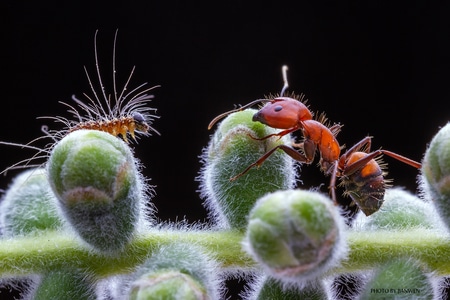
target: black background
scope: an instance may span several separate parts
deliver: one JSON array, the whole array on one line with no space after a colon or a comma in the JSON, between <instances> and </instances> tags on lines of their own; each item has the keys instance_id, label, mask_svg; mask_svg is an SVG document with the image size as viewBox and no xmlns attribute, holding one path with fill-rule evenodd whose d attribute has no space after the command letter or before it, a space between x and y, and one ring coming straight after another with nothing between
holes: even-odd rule
<instances>
[{"instance_id":1,"label":"black background","mask_svg":"<svg viewBox=\"0 0 450 300\"><path fill-rule=\"evenodd\" d=\"M306 1L253 3L238 1L195 3L181 1L153 2L130 1L105 5L83 3L46 5L36 2L29 6L5 3L1 15L6 22L2 29L0 140L25 143L41 135L40 128L44 123L54 128L60 125L35 118L41 116L69 115L58 101L70 102L72 93L81 98L83 93L91 93L83 68L87 67L91 75L95 75L94 34L98 30L97 44L103 79L108 91L112 92L111 74L114 33L118 29L116 50L117 69L120 87L134 65L136 69L130 88L147 81L150 85L160 85L152 102L161 117L153 125L162 135L142 139L134 146L136 155L145 166L144 173L155 187L156 195L153 200L158 210L157 216L163 220L186 219L191 222L207 218L195 179L201 167L199 157L212 132L207 130L208 122L218 114L268 94L279 92L282 86L281 65L288 64L291 91L306 93L312 111L325 111L331 121L345 124L338 140L341 144L352 145L367 135L373 136L373 148L381 147L420 161L428 143L439 128L449 122L450 40L450 2L410 1L339 1L330 3ZM389 167L389 177L394 179L394 184L416 192L418 171L386 157ZM0 169L29 156L28 152L15 148L1 146ZM302 179L306 188L329 183L313 164L303 168ZM10 172L7 177L1 177L1 188L5 188L14 173Z\"/></svg>"}]
</instances>

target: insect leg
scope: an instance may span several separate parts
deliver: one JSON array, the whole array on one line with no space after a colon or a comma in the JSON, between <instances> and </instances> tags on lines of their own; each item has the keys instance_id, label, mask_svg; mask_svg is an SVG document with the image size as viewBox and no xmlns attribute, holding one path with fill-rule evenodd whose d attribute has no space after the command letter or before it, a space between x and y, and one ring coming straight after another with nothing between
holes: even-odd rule
<instances>
[{"instance_id":1,"label":"insect leg","mask_svg":"<svg viewBox=\"0 0 450 300\"><path fill-rule=\"evenodd\" d=\"M335 205L339 205L338 204L336 196L336 181L338 169L338 165L337 161L336 161L333 166L333 170L331 174L330 184L329 187L329 192L330 190L332 200Z\"/></svg>"},{"instance_id":2,"label":"insect leg","mask_svg":"<svg viewBox=\"0 0 450 300\"><path fill-rule=\"evenodd\" d=\"M249 134L247 135L250 137L255 140L263 140L267 139L271 137L277 136L278 138L279 139L285 135L286 135L299 129L298 127L292 127L292 128L284 130L280 132L272 134L270 134L261 138L258 138L253 136Z\"/></svg>"},{"instance_id":3,"label":"insect leg","mask_svg":"<svg viewBox=\"0 0 450 300\"><path fill-rule=\"evenodd\" d=\"M370 153L369 153L364 157L363 157L347 166L346 166L344 170L342 170L342 174L343 176L347 176L351 175L359 170L365 166L370 161L376 157L382 154L383 154L381 150L377 150Z\"/></svg>"},{"instance_id":4,"label":"insect leg","mask_svg":"<svg viewBox=\"0 0 450 300\"><path fill-rule=\"evenodd\" d=\"M346 152L341 156L346 158L346 157L355 152L360 151L364 148L364 152L368 153L370 152L371 144L371 138L373 137L367 136L346 151Z\"/></svg>"},{"instance_id":5,"label":"insect leg","mask_svg":"<svg viewBox=\"0 0 450 300\"><path fill-rule=\"evenodd\" d=\"M238 178L247 173L251 168L260 166L264 161L278 149L282 150L288 155L297 161L306 163L310 163L309 159L304 155L300 153L296 150L293 148L286 145L278 145L272 149L267 152L262 156L255 162L250 165L243 171L237 175L231 178L230 177L230 181L234 181Z\"/></svg>"},{"instance_id":6,"label":"insect leg","mask_svg":"<svg viewBox=\"0 0 450 300\"><path fill-rule=\"evenodd\" d=\"M393 152L385 150L378 150L381 152L395 159L411 166L415 168L420 169L421 167L421 163L420 163L408 158Z\"/></svg>"}]
</instances>

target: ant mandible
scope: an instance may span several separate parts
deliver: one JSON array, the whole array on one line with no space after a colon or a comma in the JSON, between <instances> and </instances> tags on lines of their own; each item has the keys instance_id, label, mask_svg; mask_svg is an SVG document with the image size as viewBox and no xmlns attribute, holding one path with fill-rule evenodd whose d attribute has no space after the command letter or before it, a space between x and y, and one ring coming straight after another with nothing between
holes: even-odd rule
<instances>
[{"instance_id":1,"label":"ant mandible","mask_svg":"<svg viewBox=\"0 0 450 300\"><path fill-rule=\"evenodd\" d=\"M320 155L319 165L324 174L331 176L329 188L333 202L337 205L336 194L335 190L337 178L340 178L341 182L345 189L344 195L350 196L353 202L368 216L379 210L384 200L384 193L388 185L381 161L381 155L385 154L406 164L419 169L422 164L390 151L380 149L370 152L371 144L371 136L366 137L345 152L341 156L341 147L336 138L342 126L338 123L330 127L325 126L326 119L324 115L319 116L319 120L313 120L312 115L307 106L300 101L303 97L298 100L288 97L283 97L283 93L288 87L286 72L287 66L282 67L284 85L279 97L272 99L259 99L239 108L223 113L212 120L208 127L208 130L220 119L234 112L241 111L258 103L266 102L265 106L255 113L252 119L273 128L279 129L283 131L260 138L251 137L256 140L263 140L275 136L280 137L301 129L303 136L303 141L299 144L294 143L290 146L281 144L273 148L260 157L257 161L250 165L243 171L229 180L233 181L245 174L252 168L259 166L279 148L298 162L310 164L314 161L316 150Z\"/></svg>"}]
</instances>

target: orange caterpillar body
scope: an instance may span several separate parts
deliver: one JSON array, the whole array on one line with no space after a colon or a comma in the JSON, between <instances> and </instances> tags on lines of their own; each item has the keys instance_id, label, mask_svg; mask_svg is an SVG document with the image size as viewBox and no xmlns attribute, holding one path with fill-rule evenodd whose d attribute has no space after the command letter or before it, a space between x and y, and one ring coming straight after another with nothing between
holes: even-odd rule
<instances>
[{"instance_id":1,"label":"orange caterpillar body","mask_svg":"<svg viewBox=\"0 0 450 300\"><path fill-rule=\"evenodd\" d=\"M58 130L49 130L46 125L42 126L42 130L46 135L37 138L26 144L0 141L0 144L30 149L37 152L31 157L18 162L0 172L0 174L5 174L8 170L42 166L42 164L34 164L38 159L47 159L55 143L62 139L69 133L78 130L86 129L102 131L123 139L127 144L129 141L128 134L133 141L137 141L137 134L148 136L153 132L157 134L160 133L151 127L152 121L157 117L152 113L157 110L148 105L153 96L147 92L159 86L147 87L147 83L142 84L133 89L127 89L134 72L134 67L133 67L125 83L121 89L117 89L116 78L115 57L117 34L117 30L114 39L112 70L113 92L106 94L100 71L97 50L97 31L94 37L94 49L96 68L96 75L95 80L92 80L86 68L84 68L91 90L92 96L85 94L86 100L82 101L73 96L72 99L75 104L71 104L64 102L59 102L68 107L67 111L73 115L71 119L60 116L46 116L38 118L50 119L59 123L63 123L64 127ZM51 138L53 142L41 148L32 144L38 141L47 138ZM100 87L96 89L95 86Z\"/></svg>"},{"instance_id":2,"label":"orange caterpillar body","mask_svg":"<svg viewBox=\"0 0 450 300\"><path fill-rule=\"evenodd\" d=\"M68 130L68 132L77 131L75 130L85 129L103 131L115 136L121 136L128 144L127 133L129 133L135 141L135 130L147 133L150 127L145 121L142 115L136 112L134 116L116 118L112 120L104 121L92 121L94 120L79 123L73 127Z\"/></svg>"},{"instance_id":3,"label":"orange caterpillar body","mask_svg":"<svg viewBox=\"0 0 450 300\"><path fill-rule=\"evenodd\" d=\"M67 110L73 114L75 120L70 120L64 117L59 116L55 117L44 117L52 119L65 125L65 129L58 131L45 131L56 140L60 139L69 133L77 130L84 129L97 130L106 132L121 138L128 143L127 135L129 134L133 140L136 140L136 134L149 135L151 131L159 134L155 129L150 126L155 116L150 112L157 110L146 105L154 96L146 93L156 87L146 87L146 82L126 93L129 83L134 72L134 66L119 95L116 86L115 53L115 46L113 53L113 94L106 94L98 65L97 48L95 42L95 56L97 76L98 83L101 87L101 94L98 94L88 73L85 67L85 72L92 90L93 96L84 95L87 99L86 103L73 96L72 99L76 105L72 105L65 102L59 102L70 108ZM116 44L117 32L113 43Z\"/></svg>"}]
</instances>

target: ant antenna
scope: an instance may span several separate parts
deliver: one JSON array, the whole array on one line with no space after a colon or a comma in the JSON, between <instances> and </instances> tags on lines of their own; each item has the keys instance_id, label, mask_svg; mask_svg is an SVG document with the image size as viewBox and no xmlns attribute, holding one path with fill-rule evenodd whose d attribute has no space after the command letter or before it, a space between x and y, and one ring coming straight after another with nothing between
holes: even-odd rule
<instances>
[{"instance_id":1,"label":"ant antenna","mask_svg":"<svg viewBox=\"0 0 450 300\"><path fill-rule=\"evenodd\" d=\"M282 89L280 93L280 97L282 97L284 93L289 86L287 78L287 73L288 67L287 65L283 65L282 68L282 74L283 82L284 84Z\"/></svg>"}]
</instances>

